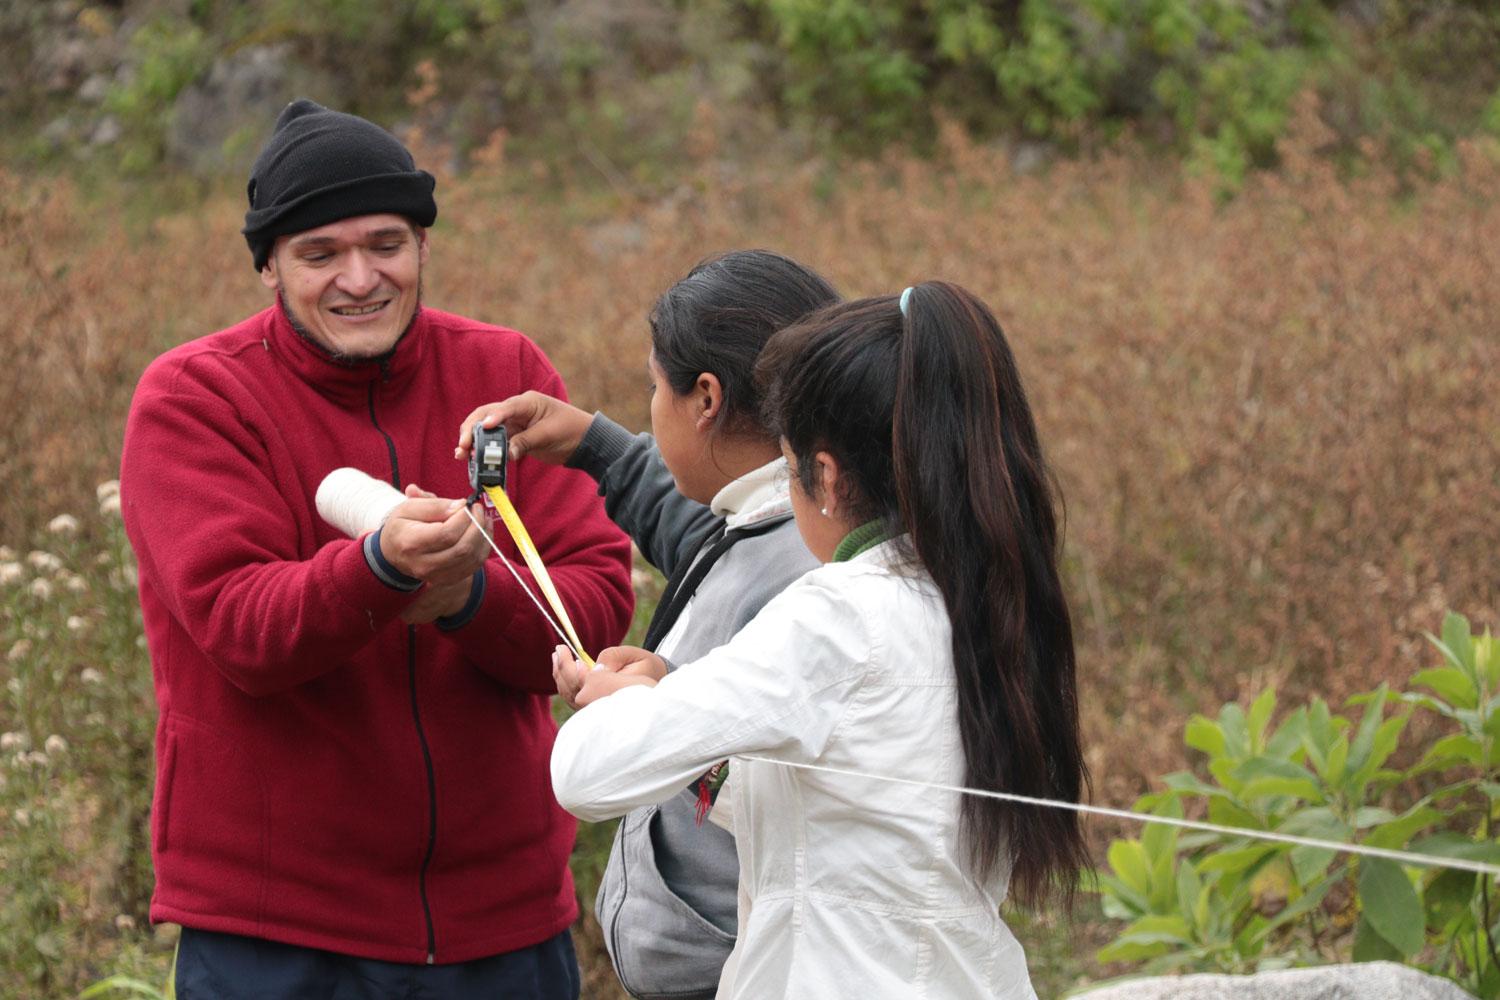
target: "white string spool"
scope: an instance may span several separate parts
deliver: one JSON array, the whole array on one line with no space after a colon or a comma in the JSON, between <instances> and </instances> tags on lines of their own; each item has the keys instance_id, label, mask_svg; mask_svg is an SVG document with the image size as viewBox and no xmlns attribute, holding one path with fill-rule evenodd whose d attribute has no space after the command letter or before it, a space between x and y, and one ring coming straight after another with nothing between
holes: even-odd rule
<instances>
[{"instance_id":1,"label":"white string spool","mask_svg":"<svg viewBox=\"0 0 1500 1000\"><path fill-rule=\"evenodd\" d=\"M323 480L316 491L315 504L320 515L330 524L351 537L358 537L381 527L393 509L406 499L403 493L384 481L377 479L358 469L344 467L332 471Z\"/></svg>"}]
</instances>

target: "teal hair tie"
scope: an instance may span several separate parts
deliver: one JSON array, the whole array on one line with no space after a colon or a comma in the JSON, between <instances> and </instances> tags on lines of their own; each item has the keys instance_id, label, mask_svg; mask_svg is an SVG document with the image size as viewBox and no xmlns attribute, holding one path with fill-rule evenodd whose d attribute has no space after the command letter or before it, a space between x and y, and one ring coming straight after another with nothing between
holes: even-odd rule
<instances>
[{"instance_id":1,"label":"teal hair tie","mask_svg":"<svg viewBox=\"0 0 1500 1000\"><path fill-rule=\"evenodd\" d=\"M909 303L913 290L912 286L908 286L901 294L899 302L899 308L903 316L909 318Z\"/></svg>"}]
</instances>

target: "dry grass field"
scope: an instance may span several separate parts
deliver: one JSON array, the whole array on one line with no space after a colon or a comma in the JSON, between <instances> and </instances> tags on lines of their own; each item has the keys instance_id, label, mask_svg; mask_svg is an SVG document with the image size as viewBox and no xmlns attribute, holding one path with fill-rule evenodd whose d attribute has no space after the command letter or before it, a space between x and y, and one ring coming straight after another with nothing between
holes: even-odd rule
<instances>
[{"instance_id":1,"label":"dry grass field","mask_svg":"<svg viewBox=\"0 0 1500 1000\"><path fill-rule=\"evenodd\" d=\"M1500 151L1476 144L1462 149L1457 170L1424 178L1342 177L1315 153L1323 139L1306 124L1283 147L1283 166L1225 200L1210 180L1125 152L1017 176L1005 157L950 134L935 161L892 155L875 164L727 168L715 162L710 122L683 184L669 197L646 199L625 192L537 194L524 166L497 157L463 177L442 176L425 297L432 305L524 329L542 344L567 379L575 401L646 426L646 314L656 294L709 251L767 245L818 266L849 296L895 292L914 280L939 276L971 287L992 305L1014 343L1067 506L1066 566L1076 615L1086 735L1098 802L1127 805L1156 776L1185 763L1180 730L1188 715L1275 683L1291 697L1316 692L1332 700L1414 670L1422 636L1450 607L1492 626L1500 607L1494 552L1500 499ZM238 234L243 205L226 193L170 205L156 188L140 197L85 191L69 182L0 171L0 293L10 316L0 340L0 388L8 413L0 434L0 474L10 493L0 510L0 541L24 548L61 511L96 518L94 485L113 475L133 380L157 351L232 323L268 301Z\"/></svg>"}]
</instances>

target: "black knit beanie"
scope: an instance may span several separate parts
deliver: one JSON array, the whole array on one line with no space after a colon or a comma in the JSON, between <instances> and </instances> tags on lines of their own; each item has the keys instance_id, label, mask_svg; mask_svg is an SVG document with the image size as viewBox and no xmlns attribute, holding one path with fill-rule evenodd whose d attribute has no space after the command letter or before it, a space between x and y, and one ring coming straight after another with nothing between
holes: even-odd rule
<instances>
[{"instance_id":1,"label":"black knit beanie","mask_svg":"<svg viewBox=\"0 0 1500 1000\"><path fill-rule=\"evenodd\" d=\"M316 228L348 217L382 213L402 214L418 226L429 227L436 219L433 175L416 168L412 156L392 134L363 118L329 110L304 97L289 104L278 117L273 135L254 162L248 185L249 208L242 231L252 252L256 270L264 269L276 237Z\"/></svg>"}]
</instances>

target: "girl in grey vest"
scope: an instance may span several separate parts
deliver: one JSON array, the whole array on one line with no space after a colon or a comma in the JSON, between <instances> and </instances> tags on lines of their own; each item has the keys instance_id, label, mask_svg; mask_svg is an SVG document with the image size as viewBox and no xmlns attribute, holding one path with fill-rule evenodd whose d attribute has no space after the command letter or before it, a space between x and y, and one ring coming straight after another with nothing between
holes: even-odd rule
<instances>
[{"instance_id":1,"label":"girl in grey vest","mask_svg":"<svg viewBox=\"0 0 1500 1000\"><path fill-rule=\"evenodd\" d=\"M783 588L816 565L791 520L789 479L776 437L764 427L753 371L762 347L773 333L838 300L836 291L815 272L783 256L758 249L709 257L661 295L651 313L652 434L633 435L601 413L590 414L535 391L477 409L464 420L459 454L466 454L475 422L508 427L514 459L526 455L583 469L597 480L608 513L669 582L649 627L645 644L669 662L687 662L726 642ZM738 864L733 835L701 816L700 787L695 784L663 804L635 810L621 820L596 901L596 912L616 971L626 989L641 1000L712 998L735 938Z\"/></svg>"}]
</instances>

